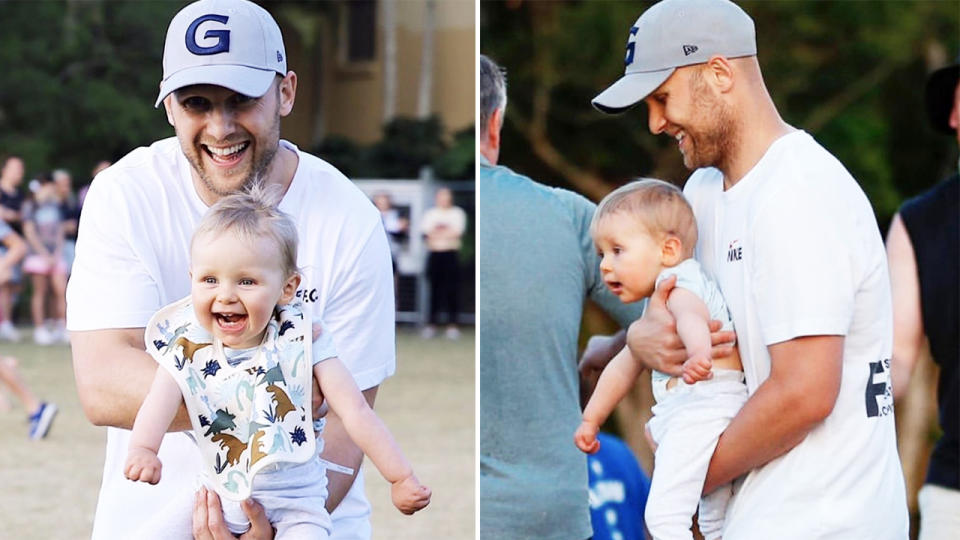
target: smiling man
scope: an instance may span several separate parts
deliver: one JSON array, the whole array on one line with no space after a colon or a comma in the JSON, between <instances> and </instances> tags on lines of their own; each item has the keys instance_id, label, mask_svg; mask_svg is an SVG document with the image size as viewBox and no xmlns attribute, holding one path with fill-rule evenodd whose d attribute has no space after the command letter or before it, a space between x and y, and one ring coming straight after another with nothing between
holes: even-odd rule
<instances>
[{"instance_id":1,"label":"smiling man","mask_svg":"<svg viewBox=\"0 0 960 540\"><path fill-rule=\"evenodd\" d=\"M892 317L890 285L882 241L868 199L844 166L808 134L787 124L779 114L765 86L758 61L754 22L741 8L726 0L664 0L645 11L629 31L625 74L592 102L602 112L619 113L644 100L649 111L648 130L675 138L686 167L694 171L683 189L698 220L697 260L718 281L734 322L750 398L725 430L711 459L704 492L737 479L722 535L725 540L760 539L829 539L896 540L906 538L908 526L903 478L897 454L890 380ZM640 362L660 371L670 370L649 354L652 337L673 333L671 317L654 302L628 332L628 344Z\"/></svg>"},{"instance_id":2,"label":"smiling man","mask_svg":"<svg viewBox=\"0 0 960 540\"><path fill-rule=\"evenodd\" d=\"M156 107L162 105L177 136L137 149L97 176L87 195L80 224L76 260L68 291L68 318L78 392L86 415L93 423L109 427L104 471L93 538L176 538L222 534L218 501L195 498L199 458L194 443L184 433L168 433L159 451L166 472L157 486L128 482L121 473L131 425L153 379L156 364L144 351L143 328L155 310L189 293L188 257L190 237L201 216L218 198L259 182L285 193L278 207L294 219L301 239L298 266L304 270L298 294L333 334L339 353L372 406L379 384L395 370L393 285L389 251L378 210L337 169L280 138L280 118L292 112L298 77L286 67L286 54L278 25L264 9L243 0L201 0L182 9L169 24L164 52L163 75ZM339 419L330 412L324 431L325 446L322 457L335 465L329 467L327 508L332 511L334 538L370 538L369 511L358 472L363 455L346 434ZM249 534L271 534L262 514L251 517L254 527ZM190 423L182 407L170 429L187 430ZM201 521L191 532L191 514Z\"/></svg>"}]
</instances>

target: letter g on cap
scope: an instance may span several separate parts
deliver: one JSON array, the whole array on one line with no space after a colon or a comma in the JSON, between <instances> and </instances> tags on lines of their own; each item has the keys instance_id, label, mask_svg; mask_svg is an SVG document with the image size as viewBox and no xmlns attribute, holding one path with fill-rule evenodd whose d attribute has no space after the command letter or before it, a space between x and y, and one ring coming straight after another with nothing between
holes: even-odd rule
<instances>
[{"instance_id":1,"label":"letter g on cap","mask_svg":"<svg viewBox=\"0 0 960 540\"><path fill-rule=\"evenodd\" d=\"M228 21L229 17L221 15L208 14L200 17L193 21L189 26L186 32L185 39L186 48L192 53L196 55L210 55L229 51L230 34L230 30L208 30L204 35L205 39L217 38L217 42L213 45L206 47L200 46L196 41L196 35L198 27L203 23L207 21L213 21L224 24Z\"/></svg>"}]
</instances>

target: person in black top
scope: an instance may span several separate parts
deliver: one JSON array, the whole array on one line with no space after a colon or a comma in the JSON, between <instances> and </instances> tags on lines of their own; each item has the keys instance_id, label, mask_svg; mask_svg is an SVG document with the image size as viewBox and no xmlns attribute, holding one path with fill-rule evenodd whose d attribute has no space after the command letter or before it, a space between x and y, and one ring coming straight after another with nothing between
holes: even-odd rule
<instances>
[{"instance_id":1,"label":"person in black top","mask_svg":"<svg viewBox=\"0 0 960 540\"><path fill-rule=\"evenodd\" d=\"M24 178L24 162L19 156L11 155L4 160L0 175L0 217L12 227L18 234L22 235L22 217L21 213L25 200L25 196L20 188Z\"/></svg>"},{"instance_id":2,"label":"person in black top","mask_svg":"<svg viewBox=\"0 0 960 540\"><path fill-rule=\"evenodd\" d=\"M20 187L23 182L25 169L23 160L19 156L11 155L6 157L0 170L0 218L22 237L23 233L22 224L22 211L26 198ZM20 291L21 274L19 262L12 270L11 277L0 286L0 339L11 341L19 341L19 334L11 321L12 308L16 296ZM0 247L0 257L5 253L5 248Z\"/></svg>"},{"instance_id":3,"label":"person in black top","mask_svg":"<svg viewBox=\"0 0 960 540\"><path fill-rule=\"evenodd\" d=\"M960 174L955 173L924 193L905 202L892 222L887 241L894 309L894 344L891 374L895 398L901 396L906 389L926 337L929 341L931 356L940 369L937 392L939 420L943 433L935 445L924 484L918 495L920 515L920 540L954 538L960 527L960 442L960 328ZM960 61L933 73L927 80L926 103L932 126L939 131L954 134L960 147L960 85L958 81Z\"/></svg>"}]
</instances>

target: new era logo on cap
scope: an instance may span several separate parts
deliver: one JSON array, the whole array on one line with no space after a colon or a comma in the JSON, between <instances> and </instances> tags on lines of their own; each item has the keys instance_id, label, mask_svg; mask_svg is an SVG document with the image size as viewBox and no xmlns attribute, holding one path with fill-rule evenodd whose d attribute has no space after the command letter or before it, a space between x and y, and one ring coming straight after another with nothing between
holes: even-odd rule
<instances>
[{"instance_id":1,"label":"new era logo on cap","mask_svg":"<svg viewBox=\"0 0 960 540\"><path fill-rule=\"evenodd\" d=\"M753 20L740 8L728 0L663 0L648 9L639 17L628 35L625 75L591 101L595 108L605 113L619 113L641 101L667 79L676 68L706 62L711 56L720 55L730 58L757 55Z\"/></svg>"},{"instance_id":2,"label":"new era logo on cap","mask_svg":"<svg viewBox=\"0 0 960 540\"><path fill-rule=\"evenodd\" d=\"M266 92L276 75L286 76L285 50L279 28L270 14L261 7L246 0L201 0L183 8L173 19L168 28L164 50L162 86L156 103L157 107L168 94L186 86L204 84L221 86L251 97L260 97Z\"/></svg>"}]
</instances>

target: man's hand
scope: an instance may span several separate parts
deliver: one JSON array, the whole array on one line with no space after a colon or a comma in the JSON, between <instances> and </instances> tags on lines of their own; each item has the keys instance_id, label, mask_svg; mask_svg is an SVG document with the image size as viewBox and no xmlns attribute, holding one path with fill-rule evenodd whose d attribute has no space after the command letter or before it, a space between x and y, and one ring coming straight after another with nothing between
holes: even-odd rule
<instances>
[{"instance_id":1,"label":"man's hand","mask_svg":"<svg viewBox=\"0 0 960 540\"><path fill-rule=\"evenodd\" d=\"M160 481L161 477L162 464L156 453L146 448L131 448L128 453L126 464L124 469L124 473L127 479L134 481L140 481L155 485Z\"/></svg>"},{"instance_id":2,"label":"man's hand","mask_svg":"<svg viewBox=\"0 0 960 540\"><path fill-rule=\"evenodd\" d=\"M627 331L626 342L633 357L648 368L678 377L682 375L681 365L687 358L683 345L676 331L676 321L665 305L670 293L676 283L676 276L671 276L660 283L650 298L641 318L631 324Z\"/></svg>"},{"instance_id":3,"label":"man's hand","mask_svg":"<svg viewBox=\"0 0 960 540\"><path fill-rule=\"evenodd\" d=\"M414 474L412 474L404 479L392 484L391 491L392 502L403 514L410 515L424 508L429 504L432 494L430 489L426 486L421 484Z\"/></svg>"},{"instance_id":4,"label":"man's hand","mask_svg":"<svg viewBox=\"0 0 960 540\"><path fill-rule=\"evenodd\" d=\"M626 342L632 356L648 368L677 377L683 376L683 363L689 358L676 331L676 322L666 305L667 300L676 283L676 276L670 276L659 284L649 300L642 317L629 326L626 336ZM711 355L713 359L730 356L733 352L736 335L733 331L721 331L722 323L712 319L709 323L712 348Z\"/></svg>"},{"instance_id":5,"label":"man's hand","mask_svg":"<svg viewBox=\"0 0 960 540\"><path fill-rule=\"evenodd\" d=\"M599 450L600 444L596 437L599 430L598 426L591 422L583 421L577 429L574 435L574 441L576 446L585 453L593 454Z\"/></svg>"},{"instance_id":6,"label":"man's hand","mask_svg":"<svg viewBox=\"0 0 960 540\"><path fill-rule=\"evenodd\" d=\"M601 335L597 335L590 337L580 359L578 367L581 377L592 381L606 366L610 361L623 347L625 343L625 332L621 331L613 335L607 336Z\"/></svg>"},{"instance_id":7,"label":"man's hand","mask_svg":"<svg viewBox=\"0 0 960 540\"><path fill-rule=\"evenodd\" d=\"M222 540L239 538L230 532L225 523L219 499L216 493L202 487L197 491L193 515L193 533L195 540ZM251 524L250 529L239 537L242 540L272 540L275 532L266 517L263 506L250 498L241 503L241 507Z\"/></svg>"}]
</instances>

